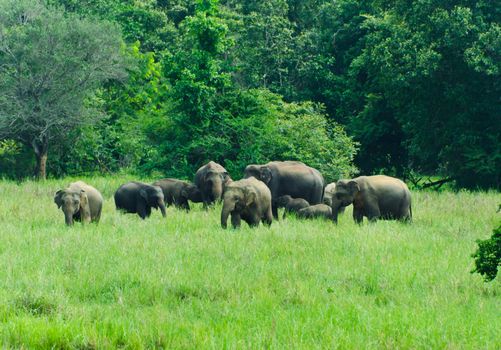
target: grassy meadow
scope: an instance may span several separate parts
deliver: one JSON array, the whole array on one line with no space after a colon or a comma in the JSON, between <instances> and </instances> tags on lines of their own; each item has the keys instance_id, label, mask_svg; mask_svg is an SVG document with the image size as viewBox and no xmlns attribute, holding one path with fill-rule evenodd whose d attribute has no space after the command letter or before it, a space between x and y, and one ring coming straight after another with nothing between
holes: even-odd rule
<instances>
[{"instance_id":1,"label":"grassy meadow","mask_svg":"<svg viewBox=\"0 0 501 350\"><path fill-rule=\"evenodd\" d=\"M16 183L0 181L0 343L3 348L108 349L176 348L189 349L291 348L368 349L376 348L403 349L501 349L501 285L498 278L491 283L484 283L479 275L472 275L473 261L470 256L476 248L475 239L488 237L501 216L495 212L501 200L500 193L442 192L413 192L414 223L382 222L358 226L353 223L350 207L340 218L339 225L321 221L299 221L292 217L272 224L271 228L250 229L244 222L240 230L220 229L220 206L206 212L197 204L189 214L169 207L166 220L155 210L146 222L136 216L116 213L112 196L118 186L132 177L84 179L104 193L105 201L101 224L66 228L63 215L53 202L54 192L65 186L71 179Z\"/></svg>"}]
</instances>

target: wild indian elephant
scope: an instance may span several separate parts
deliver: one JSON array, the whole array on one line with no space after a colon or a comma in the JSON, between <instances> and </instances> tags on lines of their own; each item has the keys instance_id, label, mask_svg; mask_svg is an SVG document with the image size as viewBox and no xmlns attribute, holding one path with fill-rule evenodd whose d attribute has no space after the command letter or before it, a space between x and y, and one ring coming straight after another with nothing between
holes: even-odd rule
<instances>
[{"instance_id":1,"label":"wild indian elephant","mask_svg":"<svg viewBox=\"0 0 501 350\"><path fill-rule=\"evenodd\" d=\"M268 186L271 192L273 202L272 206L273 216L278 219L278 210L275 201L278 197L285 195L289 195L294 198L302 198L312 205L321 203L323 195L324 183L323 177L318 170L310 167L301 162L295 161L274 161L263 165L248 165L244 172L244 179L252 176L262 181Z\"/></svg>"},{"instance_id":2,"label":"wild indian elephant","mask_svg":"<svg viewBox=\"0 0 501 350\"><path fill-rule=\"evenodd\" d=\"M72 183L65 189L57 191L54 198L54 202L57 204L58 208L61 208L65 216L65 221L67 225L73 225L74 221L81 221L82 223L99 222L103 204L103 198L101 194L98 190L82 181L79 181Z\"/></svg>"},{"instance_id":3,"label":"wild indian elephant","mask_svg":"<svg viewBox=\"0 0 501 350\"><path fill-rule=\"evenodd\" d=\"M353 204L353 217L356 223L362 223L364 215L371 221L375 221L378 219L392 219L408 221L412 220L411 199L411 194L406 184L400 180L392 177L381 175L373 176L362 176L349 180L339 180L336 185L336 189L332 199L332 209L333 219L336 223L340 208Z\"/></svg>"},{"instance_id":4,"label":"wild indian elephant","mask_svg":"<svg viewBox=\"0 0 501 350\"><path fill-rule=\"evenodd\" d=\"M228 216L231 214L231 221L234 228L239 227L242 219L251 226L258 226L260 221L267 225L271 225L273 218L271 208L271 193L267 186L262 182L252 177L230 183L226 188L223 199L223 206L221 214L221 226L226 229Z\"/></svg>"},{"instance_id":5,"label":"wild indian elephant","mask_svg":"<svg viewBox=\"0 0 501 350\"><path fill-rule=\"evenodd\" d=\"M202 200L204 204L204 208L207 208L209 204L211 204L222 199L224 188L228 183L232 181L225 168L219 164L211 161L199 168L195 174L194 183L201 192Z\"/></svg>"},{"instance_id":6,"label":"wild indian elephant","mask_svg":"<svg viewBox=\"0 0 501 350\"><path fill-rule=\"evenodd\" d=\"M122 185L115 193L114 197L117 210L118 209L130 213L136 213L143 219L151 215L151 208L160 209L163 217L166 217L166 212L163 193L160 187L140 182L133 181Z\"/></svg>"},{"instance_id":7,"label":"wild indian elephant","mask_svg":"<svg viewBox=\"0 0 501 350\"><path fill-rule=\"evenodd\" d=\"M178 208L184 209L188 211L190 210L189 201L197 203L202 202L202 196L200 190L193 184L189 182L170 178L166 178L157 181L153 183L153 186L157 186L161 188L163 192L164 196L164 201L168 207L173 204Z\"/></svg>"}]
</instances>

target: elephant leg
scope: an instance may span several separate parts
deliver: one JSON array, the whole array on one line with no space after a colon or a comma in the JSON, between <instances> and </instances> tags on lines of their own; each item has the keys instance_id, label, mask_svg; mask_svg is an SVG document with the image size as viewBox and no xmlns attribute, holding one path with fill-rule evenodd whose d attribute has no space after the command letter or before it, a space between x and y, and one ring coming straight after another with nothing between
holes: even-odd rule
<instances>
[{"instance_id":1,"label":"elephant leg","mask_svg":"<svg viewBox=\"0 0 501 350\"><path fill-rule=\"evenodd\" d=\"M136 209L137 213L143 220L151 214L151 208L150 208L142 201L140 201L137 205ZM149 213L148 211L149 208Z\"/></svg>"},{"instance_id":2,"label":"elephant leg","mask_svg":"<svg viewBox=\"0 0 501 350\"><path fill-rule=\"evenodd\" d=\"M276 205L272 205L272 212L273 216L277 221L278 219L278 207Z\"/></svg>"},{"instance_id":3,"label":"elephant leg","mask_svg":"<svg viewBox=\"0 0 501 350\"><path fill-rule=\"evenodd\" d=\"M236 213L231 213L231 220L233 228L239 228L241 225L241 219L240 214L235 212Z\"/></svg>"},{"instance_id":4,"label":"elephant leg","mask_svg":"<svg viewBox=\"0 0 501 350\"><path fill-rule=\"evenodd\" d=\"M261 221L258 215L251 215L251 216L247 218L247 223L248 223L250 227L255 227L259 226L260 221Z\"/></svg>"},{"instance_id":5,"label":"elephant leg","mask_svg":"<svg viewBox=\"0 0 501 350\"><path fill-rule=\"evenodd\" d=\"M179 208L183 209L187 211L190 211L190 207L188 201L189 200L183 199L182 199L179 204Z\"/></svg>"},{"instance_id":6,"label":"elephant leg","mask_svg":"<svg viewBox=\"0 0 501 350\"><path fill-rule=\"evenodd\" d=\"M358 224L362 224L363 220L363 211L359 208L355 208L354 206L353 211L353 217L354 221Z\"/></svg>"},{"instance_id":7,"label":"elephant leg","mask_svg":"<svg viewBox=\"0 0 501 350\"><path fill-rule=\"evenodd\" d=\"M262 220L262 223L268 225L266 226L270 226L271 225L273 220L273 216L272 212L271 207L266 211L265 216ZM284 219L285 217L285 211L284 213Z\"/></svg>"},{"instance_id":8,"label":"elephant leg","mask_svg":"<svg viewBox=\"0 0 501 350\"><path fill-rule=\"evenodd\" d=\"M367 217L370 222L375 222L380 218L381 214L379 208L376 206L367 206L365 209L365 213Z\"/></svg>"},{"instance_id":9,"label":"elephant leg","mask_svg":"<svg viewBox=\"0 0 501 350\"><path fill-rule=\"evenodd\" d=\"M92 220L93 220L93 222L99 223L101 215L102 209L102 207L100 207L96 215Z\"/></svg>"}]
</instances>

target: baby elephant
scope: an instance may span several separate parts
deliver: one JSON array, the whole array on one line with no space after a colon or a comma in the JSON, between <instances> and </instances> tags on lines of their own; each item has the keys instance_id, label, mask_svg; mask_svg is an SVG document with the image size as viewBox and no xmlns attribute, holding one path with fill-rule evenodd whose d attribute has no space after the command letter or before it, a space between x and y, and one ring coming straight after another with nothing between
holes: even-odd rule
<instances>
[{"instance_id":1,"label":"baby elephant","mask_svg":"<svg viewBox=\"0 0 501 350\"><path fill-rule=\"evenodd\" d=\"M278 209L279 208L285 208L284 214L283 217L285 220L287 213L297 213L299 210L310 206L310 204L305 199L299 198L293 198L289 195L285 195L277 198L275 202Z\"/></svg>"},{"instance_id":2,"label":"baby elephant","mask_svg":"<svg viewBox=\"0 0 501 350\"><path fill-rule=\"evenodd\" d=\"M72 183L65 189L57 191L54 198L54 202L57 204L58 208L61 208L65 216L65 221L68 226L73 225L74 221L78 221L84 223L95 222L99 222L101 214L103 202L103 198L101 194L98 190L82 181L79 181Z\"/></svg>"},{"instance_id":3,"label":"baby elephant","mask_svg":"<svg viewBox=\"0 0 501 350\"><path fill-rule=\"evenodd\" d=\"M273 218L271 202L271 193L268 187L262 182L253 177L233 182L227 185L223 198L223 208L221 214L221 227L227 228L227 218L231 212L231 221L234 228L240 227L241 218L251 226L258 226L260 221L270 226Z\"/></svg>"},{"instance_id":4,"label":"baby elephant","mask_svg":"<svg viewBox=\"0 0 501 350\"><path fill-rule=\"evenodd\" d=\"M197 187L193 184L189 182L170 178L165 178L167 179L162 179L153 183L153 186L157 186L161 188L164 195L164 200L166 205L169 206L173 204L178 208L185 209L186 211L190 211L189 200L196 203L202 202L202 197L201 193Z\"/></svg>"},{"instance_id":5,"label":"baby elephant","mask_svg":"<svg viewBox=\"0 0 501 350\"><path fill-rule=\"evenodd\" d=\"M309 219L318 218L331 219L332 215L332 211L331 207L325 204L318 204L316 205L310 206L299 210L297 214L298 218L304 218Z\"/></svg>"}]
</instances>

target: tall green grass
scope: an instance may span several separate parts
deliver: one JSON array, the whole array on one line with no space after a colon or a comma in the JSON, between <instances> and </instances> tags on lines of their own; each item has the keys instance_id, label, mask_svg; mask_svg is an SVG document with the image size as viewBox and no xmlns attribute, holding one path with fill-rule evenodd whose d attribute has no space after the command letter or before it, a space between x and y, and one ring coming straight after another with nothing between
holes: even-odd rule
<instances>
[{"instance_id":1,"label":"tall green grass","mask_svg":"<svg viewBox=\"0 0 501 350\"><path fill-rule=\"evenodd\" d=\"M349 348L400 348L501 349L501 291L499 279L486 285L479 275L470 274L473 264L470 254L475 250L475 239L488 237L501 216L494 212L501 199L500 193L445 192L440 194L428 192L413 193L414 222L409 225L391 221L357 226L353 222L349 208L337 226L323 221L299 221L292 217L272 224L271 228L250 229L244 223L240 230L222 230L219 222L220 206L205 213L197 204L189 214L169 207L166 220L156 211L144 222L137 216L116 213L112 197L115 189L130 178L92 178L85 180L101 190L106 200L100 225L65 227L62 213L53 202L53 193L72 179L20 183L0 181L0 344L5 348L109 349L120 348Z\"/></svg>"}]
</instances>

